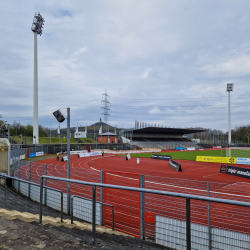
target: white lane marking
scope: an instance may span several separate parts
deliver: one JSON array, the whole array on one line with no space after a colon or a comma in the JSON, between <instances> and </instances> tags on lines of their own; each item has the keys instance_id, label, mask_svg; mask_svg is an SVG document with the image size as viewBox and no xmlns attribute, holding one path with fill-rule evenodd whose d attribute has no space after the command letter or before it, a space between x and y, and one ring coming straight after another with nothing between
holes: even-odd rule
<instances>
[{"instance_id":1,"label":"white lane marking","mask_svg":"<svg viewBox=\"0 0 250 250\"><path fill-rule=\"evenodd\" d=\"M168 184L159 183L157 182L146 181L144 182L156 185L169 187L177 189L176 188L182 189L195 191L200 192L207 192L207 190L192 188L185 187L179 186ZM235 194L221 192L215 191L210 191L210 193L225 195L241 197L248 198L250 198L250 196L239 195ZM110 173L106 173L113 176L127 179L135 181L138 181L138 179L134 179L129 177L121 176L114 174ZM91 169L95 170L94 168ZM99 171L98 169L97 171Z\"/></svg>"},{"instance_id":2,"label":"white lane marking","mask_svg":"<svg viewBox=\"0 0 250 250\"><path fill-rule=\"evenodd\" d=\"M177 188L182 189L195 191L202 192L207 192L207 190L200 189L194 188L185 187L168 184L159 183L157 182L146 181L144 182L156 185L169 187L173 188ZM225 195L232 196L242 197L246 198L250 198L250 196L239 195L235 194L221 192L215 191L210 191L210 193ZM108 173L106 174L112 175L116 177L124 178L127 179L135 181L138 181L138 179L130 178L131 177L120 176L116 174ZM88 164L90 162L96 160L102 157L98 157L98 158L91 159L91 160L87 162L87 166ZM94 168L88 166L90 168L95 171L96 171L100 172L101 171ZM38 167L36 170L37 173L37 170L40 166L38 166ZM57 169L55 170L59 173ZM230 185L234 185L232 184L227 184ZM37 174L40 176L38 173ZM110 155L109 157L111 157ZM65 167L64 165L63 167Z\"/></svg>"}]
</instances>

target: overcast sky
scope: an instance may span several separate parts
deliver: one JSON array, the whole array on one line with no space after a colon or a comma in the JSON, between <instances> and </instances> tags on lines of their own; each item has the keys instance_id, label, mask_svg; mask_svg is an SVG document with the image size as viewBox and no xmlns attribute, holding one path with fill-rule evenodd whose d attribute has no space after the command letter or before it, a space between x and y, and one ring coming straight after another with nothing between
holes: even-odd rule
<instances>
[{"instance_id":1,"label":"overcast sky","mask_svg":"<svg viewBox=\"0 0 250 250\"><path fill-rule=\"evenodd\" d=\"M89 125L102 119L101 101L106 89L110 99L112 112L109 121L109 125L128 128L134 126L135 120L171 127L202 127L228 131L228 94L226 90L227 83L234 83L234 89L231 93L231 105L232 127L250 124L250 11L250 0L202 0L182 0L178 1L158 0L70 0L45 0L41 1L23 0L0 1L0 113L5 121L11 122L16 121L24 125L33 123L33 83L34 37L31 26L35 12L39 12L46 19L42 36L38 36L38 72L39 106L39 125L56 128L58 123L51 113L60 108L71 107L71 127ZM60 127L66 127L66 121Z\"/></svg>"}]
</instances>

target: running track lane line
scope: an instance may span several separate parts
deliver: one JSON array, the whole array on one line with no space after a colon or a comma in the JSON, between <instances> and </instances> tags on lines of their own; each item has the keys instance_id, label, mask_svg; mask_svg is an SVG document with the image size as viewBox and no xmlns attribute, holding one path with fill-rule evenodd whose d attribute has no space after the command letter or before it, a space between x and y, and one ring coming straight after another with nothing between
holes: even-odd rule
<instances>
[{"instance_id":1,"label":"running track lane line","mask_svg":"<svg viewBox=\"0 0 250 250\"><path fill-rule=\"evenodd\" d=\"M148 183L161 186L166 186L174 188L178 188L182 189L195 191L202 192L207 192L207 190L191 188L178 186L168 184L164 184L156 182L144 181L147 183ZM250 196L239 195L235 194L225 193L214 191L210 191L210 193L219 194L227 195L232 196L242 197L246 198L250 198ZM92 169L99 172L101 171L88 166L88 163L97 159L99 159L102 157L97 157L99 158L92 159L89 161L87 161L87 166ZM123 177L124 178L127 179L133 180L134 181L138 181L135 179L127 177ZM117 177L122 177L117 175L109 173L111 175L113 175ZM39 177L41 176L37 173ZM109 156L107 157L111 157L113 156Z\"/></svg>"}]
</instances>

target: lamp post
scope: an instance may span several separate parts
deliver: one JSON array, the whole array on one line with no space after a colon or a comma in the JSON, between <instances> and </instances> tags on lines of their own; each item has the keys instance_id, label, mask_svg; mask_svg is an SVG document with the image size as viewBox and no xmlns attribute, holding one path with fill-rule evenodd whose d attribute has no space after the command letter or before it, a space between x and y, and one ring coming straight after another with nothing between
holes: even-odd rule
<instances>
[{"instance_id":1,"label":"lamp post","mask_svg":"<svg viewBox=\"0 0 250 250\"><path fill-rule=\"evenodd\" d=\"M70 108L67 108L67 178L70 179ZM66 119L60 110L56 110L58 111L53 112L53 114L57 120L57 121L61 123L62 122ZM69 216L70 212L70 184L71 183L67 182L67 213Z\"/></svg>"},{"instance_id":2,"label":"lamp post","mask_svg":"<svg viewBox=\"0 0 250 250\"><path fill-rule=\"evenodd\" d=\"M230 106L230 92L234 90L233 89L234 84L233 83L229 83L227 84L228 100L228 147L230 146L231 142L231 121Z\"/></svg>"},{"instance_id":3,"label":"lamp post","mask_svg":"<svg viewBox=\"0 0 250 250\"><path fill-rule=\"evenodd\" d=\"M37 35L38 33L41 37L43 26L45 21L38 11L36 12L34 16L34 17L31 29L33 31L34 35L34 85L33 104L33 144L38 143L39 145L39 138L38 119L38 74L37 55ZM36 142L35 140L36 137Z\"/></svg>"}]
</instances>

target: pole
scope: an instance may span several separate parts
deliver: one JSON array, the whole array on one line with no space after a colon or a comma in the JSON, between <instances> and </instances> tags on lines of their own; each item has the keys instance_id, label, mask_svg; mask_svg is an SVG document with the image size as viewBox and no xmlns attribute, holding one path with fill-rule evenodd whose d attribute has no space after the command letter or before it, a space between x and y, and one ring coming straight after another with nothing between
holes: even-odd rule
<instances>
[{"instance_id":1,"label":"pole","mask_svg":"<svg viewBox=\"0 0 250 250\"><path fill-rule=\"evenodd\" d=\"M67 178L70 179L70 108L67 108L67 154L68 158L67 163ZM67 182L67 214L70 215L70 184L71 183Z\"/></svg>"},{"instance_id":2,"label":"pole","mask_svg":"<svg viewBox=\"0 0 250 250\"><path fill-rule=\"evenodd\" d=\"M8 124L8 142L10 139L10 124Z\"/></svg>"},{"instance_id":3,"label":"pole","mask_svg":"<svg viewBox=\"0 0 250 250\"><path fill-rule=\"evenodd\" d=\"M47 190L45 187L44 194L44 205L47 206ZM45 171L44 175L47 175L47 164L45 164ZM47 186L47 178L45 178L44 185L45 186Z\"/></svg>"},{"instance_id":4,"label":"pole","mask_svg":"<svg viewBox=\"0 0 250 250\"><path fill-rule=\"evenodd\" d=\"M100 223L102 227L103 225L103 204L102 204L104 200L104 189L102 186L100 189L100 203L101 201L100 208L101 206L100 212L101 210L100 215ZM100 182L104 184L104 170L101 170L100 177Z\"/></svg>"},{"instance_id":5,"label":"pole","mask_svg":"<svg viewBox=\"0 0 250 250\"><path fill-rule=\"evenodd\" d=\"M185 249L190 250L191 250L191 223L190 208L190 198L186 198L186 242L187 248Z\"/></svg>"},{"instance_id":6,"label":"pole","mask_svg":"<svg viewBox=\"0 0 250 250\"><path fill-rule=\"evenodd\" d=\"M50 122L50 145L51 143L51 120Z\"/></svg>"},{"instance_id":7,"label":"pole","mask_svg":"<svg viewBox=\"0 0 250 250\"><path fill-rule=\"evenodd\" d=\"M28 178L28 181L31 182L31 162L29 162ZM28 189L28 197L30 198L31 185L29 182L28 186L29 184Z\"/></svg>"},{"instance_id":8,"label":"pole","mask_svg":"<svg viewBox=\"0 0 250 250\"><path fill-rule=\"evenodd\" d=\"M140 238L143 240L145 240L145 193L141 192L140 193ZM144 175L140 175L140 188L145 188L145 177Z\"/></svg>"},{"instance_id":9,"label":"pole","mask_svg":"<svg viewBox=\"0 0 250 250\"><path fill-rule=\"evenodd\" d=\"M21 156L22 154L22 133L21 135Z\"/></svg>"},{"instance_id":10,"label":"pole","mask_svg":"<svg viewBox=\"0 0 250 250\"><path fill-rule=\"evenodd\" d=\"M37 52L37 32L34 32L34 84L33 103L33 144L37 143L36 142L36 140L39 145L39 140L38 121L38 71Z\"/></svg>"},{"instance_id":11,"label":"pole","mask_svg":"<svg viewBox=\"0 0 250 250\"><path fill-rule=\"evenodd\" d=\"M95 234L96 232L96 186L93 186L92 191L92 243L95 244L96 238Z\"/></svg>"},{"instance_id":12,"label":"pole","mask_svg":"<svg viewBox=\"0 0 250 250\"><path fill-rule=\"evenodd\" d=\"M231 142L231 121L230 106L230 91L228 91L228 143L230 146Z\"/></svg>"},{"instance_id":13,"label":"pole","mask_svg":"<svg viewBox=\"0 0 250 250\"><path fill-rule=\"evenodd\" d=\"M211 250L212 246L211 245L212 240L211 237L211 232L210 217L210 203L208 200L208 239L209 237L208 242L209 250ZM207 182L207 194L208 198L210 196L209 189L209 182Z\"/></svg>"}]
</instances>

